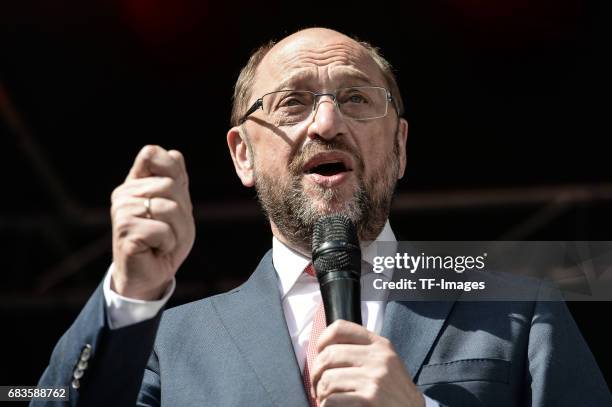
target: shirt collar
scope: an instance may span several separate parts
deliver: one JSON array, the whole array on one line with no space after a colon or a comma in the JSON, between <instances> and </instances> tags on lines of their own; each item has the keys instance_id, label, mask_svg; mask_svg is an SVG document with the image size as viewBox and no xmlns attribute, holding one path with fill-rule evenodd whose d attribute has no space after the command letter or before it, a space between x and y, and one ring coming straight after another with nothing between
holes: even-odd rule
<instances>
[{"instance_id":1,"label":"shirt collar","mask_svg":"<svg viewBox=\"0 0 612 407\"><path fill-rule=\"evenodd\" d=\"M279 282L282 298L289 292L303 272L307 265L311 262L311 258L305 256L289 247L275 237L273 237L272 248L272 254L274 267L279 277ZM379 254L377 252L380 248L374 243L383 242L397 242L396 238L391 228L388 219L381 232L374 242L365 242L361 244L362 260L370 264L373 264L373 258ZM393 273L390 271L384 271L383 274L388 273Z\"/></svg>"}]
</instances>

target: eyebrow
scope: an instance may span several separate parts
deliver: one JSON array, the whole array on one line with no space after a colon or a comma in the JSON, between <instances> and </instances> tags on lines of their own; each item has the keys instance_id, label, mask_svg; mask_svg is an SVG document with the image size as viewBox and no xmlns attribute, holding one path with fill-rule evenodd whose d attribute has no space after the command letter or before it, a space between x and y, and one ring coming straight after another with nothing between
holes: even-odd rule
<instances>
[{"instance_id":1,"label":"eyebrow","mask_svg":"<svg viewBox=\"0 0 612 407\"><path fill-rule=\"evenodd\" d=\"M361 85L372 85L372 82L369 76L356 68L340 68L336 69L333 76L339 83L339 87L343 87ZM305 83L313 79L312 71L309 69L303 69L296 72L278 84L271 92L287 89L292 89L297 84Z\"/></svg>"}]
</instances>

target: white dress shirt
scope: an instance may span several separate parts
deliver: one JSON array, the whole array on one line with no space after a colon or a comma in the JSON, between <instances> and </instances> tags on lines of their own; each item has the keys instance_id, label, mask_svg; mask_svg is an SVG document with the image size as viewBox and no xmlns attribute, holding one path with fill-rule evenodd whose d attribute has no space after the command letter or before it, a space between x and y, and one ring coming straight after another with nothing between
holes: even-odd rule
<instances>
[{"instance_id":1,"label":"white dress shirt","mask_svg":"<svg viewBox=\"0 0 612 407\"><path fill-rule=\"evenodd\" d=\"M273 236L273 264L278 276L279 286L285 318L296 357L301 371L303 371L310 333L315 313L322 301L319 286L316 277L303 273L306 267L312 260L293 250ZM111 329L116 329L152 318L157 314L173 293L176 285L174 279L161 300L153 301L136 300L121 296L112 290L110 282L113 269L112 264L103 282L103 289L107 308L108 322ZM385 301L361 301L361 308L363 325L369 330L377 334L381 332L384 317ZM361 245L362 261L372 265L374 255L377 256L375 244ZM375 242L397 242L388 220ZM376 278L392 279L392 271L385 271L381 274L376 274ZM425 396L426 407L439 407L438 403ZM371 269L362 271L362 280L373 276Z\"/></svg>"}]
</instances>

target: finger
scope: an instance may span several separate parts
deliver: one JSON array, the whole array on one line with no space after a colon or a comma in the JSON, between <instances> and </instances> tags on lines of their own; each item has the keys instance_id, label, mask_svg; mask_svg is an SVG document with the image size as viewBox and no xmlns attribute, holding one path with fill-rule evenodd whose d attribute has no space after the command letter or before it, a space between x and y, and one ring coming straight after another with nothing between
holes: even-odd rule
<instances>
[{"instance_id":1,"label":"finger","mask_svg":"<svg viewBox=\"0 0 612 407\"><path fill-rule=\"evenodd\" d=\"M362 326L355 323L342 320L337 320L325 329L321 334L318 340L317 347L318 352L321 353L325 347L334 344L351 344L366 345L372 343L372 333Z\"/></svg>"},{"instance_id":2,"label":"finger","mask_svg":"<svg viewBox=\"0 0 612 407\"><path fill-rule=\"evenodd\" d=\"M181 218L185 218L185 214L180 205L177 201L170 199L158 197L147 198L127 195L116 198L111 209L111 216L117 216L120 214L128 214L132 216L143 218L151 218L168 223L172 223L177 221Z\"/></svg>"},{"instance_id":3,"label":"finger","mask_svg":"<svg viewBox=\"0 0 612 407\"><path fill-rule=\"evenodd\" d=\"M320 407L358 407L367 405L362 397L356 392L345 392L341 393L334 393L332 394L321 402L320 403Z\"/></svg>"},{"instance_id":4,"label":"finger","mask_svg":"<svg viewBox=\"0 0 612 407\"><path fill-rule=\"evenodd\" d=\"M362 369L351 367L339 368L326 370L321 379L315 388L316 390L316 397L319 402L321 402L329 397L333 394L338 393L354 392L363 387L367 380L367 379L361 371Z\"/></svg>"},{"instance_id":5,"label":"finger","mask_svg":"<svg viewBox=\"0 0 612 407\"><path fill-rule=\"evenodd\" d=\"M180 204L175 201L161 198L151 198L150 203L150 211L152 218L161 220L170 226L177 240L177 245L194 240L193 239L193 219L190 214L186 214Z\"/></svg>"},{"instance_id":6,"label":"finger","mask_svg":"<svg viewBox=\"0 0 612 407\"><path fill-rule=\"evenodd\" d=\"M182 153L180 151L176 150L171 150L167 153L178 162L182 170L183 174L183 178L185 185L188 185L189 179L187 170L184 157Z\"/></svg>"},{"instance_id":7,"label":"finger","mask_svg":"<svg viewBox=\"0 0 612 407\"><path fill-rule=\"evenodd\" d=\"M181 164L164 149L159 146L149 145L142 148L138 154L128 175L126 180L142 178L152 176L164 176L183 181Z\"/></svg>"},{"instance_id":8,"label":"finger","mask_svg":"<svg viewBox=\"0 0 612 407\"><path fill-rule=\"evenodd\" d=\"M146 198L127 196L118 199L113 207L112 216L118 216L122 213L132 216L143 218L151 218L169 224L173 231L178 241L182 241L187 237L190 230L190 218L176 201L158 197L152 198ZM149 204L149 208L147 211L146 200L148 199Z\"/></svg>"},{"instance_id":9,"label":"finger","mask_svg":"<svg viewBox=\"0 0 612 407\"><path fill-rule=\"evenodd\" d=\"M143 197L159 197L176 200L182 203L190 198L183 187L182 189L178 182L171 178L167 177L153 176L149 177L129 180L115 189L111 196L111 201L114 202L118 199L128 196Z\"/></svg>"},{"instance_id":10,"label":"finger","mask_svg":"<svg viewBox=\"0 0 612 407\"><path fill-rule=\"evenodd\" d=\"M364 361L368 359L370 348L363 345L358 345L334 344L327 347L320 353L317 356L311 372L310 371L311 381L314 387L318 383L323 374L330 369L349 367L361 367Z\"/></svg>"},{"instance_id":11,"label":"finger","mask_svg":"<svg viewBox=\"0 0 612 407\"><path fill-rule=\"evenodd\" d=\"M173 251L177 242L176 237L171 227L167 223L153 219L147 219L131 216L122 216L115 220L115 226L118 238L118 243L123 252L128 255L134 255L153 250L163 253L169 253Z\"/></svg>"}]
</instances>

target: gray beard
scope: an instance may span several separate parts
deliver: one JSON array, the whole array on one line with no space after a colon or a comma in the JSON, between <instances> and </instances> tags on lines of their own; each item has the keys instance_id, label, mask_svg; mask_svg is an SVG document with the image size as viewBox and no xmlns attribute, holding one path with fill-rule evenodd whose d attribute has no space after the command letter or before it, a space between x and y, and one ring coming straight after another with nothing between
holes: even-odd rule
<instances>
[{"instance_id":1,"label":"gray beard","mask_svg":"<svg viewBox=\"0 0 612 407\"><path fill-rule=\"evenodd\" d=\"M256 189L259 201L269 220L274 223L289 245L309 253L311 249L311 241L315 223L321 216L331 214L344 214L355 224L360 241L373 241L382 230L389 214L399 171L399 144L395 143L393 153L388 155L383 162L389 163L388 167L378 170L367 180L363 180L363 160L342 142L315 142L312 148L306 149L292 161L289 167L290 178L287 182L264 173L255 171ZM312 199L306 194L302 185L303 174L301 169L308 158L321 151L331 151L340 150L349 152L359 165L354 170L358 179L358 188L350 199L341 202L336 189L314 185L316 193L324 204L324 208L320 208L313 204Z\"/></svg>"}]
</instances>

